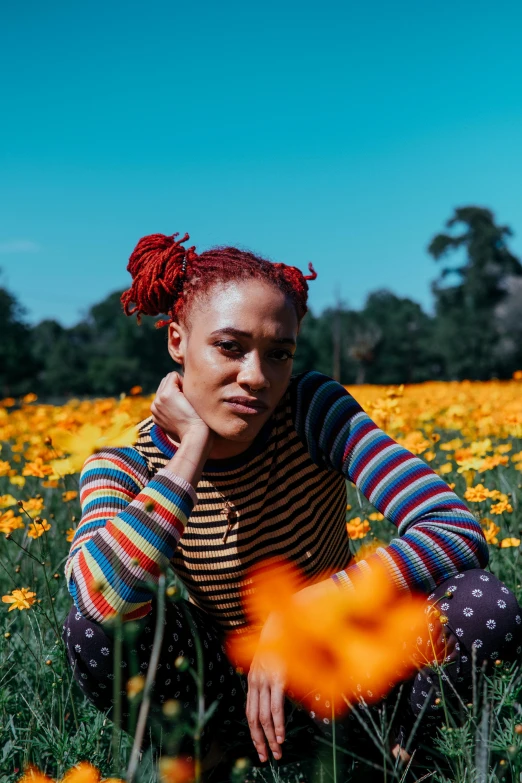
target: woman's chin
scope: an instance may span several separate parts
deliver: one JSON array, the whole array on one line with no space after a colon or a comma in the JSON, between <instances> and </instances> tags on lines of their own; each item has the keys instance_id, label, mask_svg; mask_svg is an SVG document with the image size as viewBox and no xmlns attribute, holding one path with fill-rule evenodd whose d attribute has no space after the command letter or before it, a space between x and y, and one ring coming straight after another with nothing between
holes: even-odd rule
<instances>
[{"instance_id":1,"label":"woman's chin","mask_svg":"<svg viewBox=\"0 0 522 783\"><path fill-rule=\"evenodd\" d=\"M212 428L218 437L225 440L248 443L252 441L257 435L264 424L264 420L255 422L242 419L238 416L234 416L234 419L225 423L218 427Z\"/></svg>"}]
</instances>

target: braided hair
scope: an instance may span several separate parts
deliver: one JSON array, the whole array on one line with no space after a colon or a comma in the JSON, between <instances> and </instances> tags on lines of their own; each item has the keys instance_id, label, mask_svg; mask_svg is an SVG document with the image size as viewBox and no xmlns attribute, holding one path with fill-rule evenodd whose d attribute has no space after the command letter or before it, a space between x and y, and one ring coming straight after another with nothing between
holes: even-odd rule
<instances>
[{"instance_id":1,"label":"braided hair","mask_svg":"<svg viewBox=\"0 0 522 783\"><path fill-rule=\"evenodd\" d=\"M129 316L136 313L139 325L142 314L152 316L168 314L169 318L157 321L155 325L158 329L174 321L184 321L193 300L203 295L216 284L245 279L257 279L273 284L287 296L294 305L299 323L307 311L308 281L318 277L310 262L308 267L311 274L305 276L298 268L281 263L273 263L250 252L232 247L214 247L200 254L196 253L195 245L186 249L183 243L190 239L188 233L178 240L179 233L171 235L153 234L140 239L130 257L127 268L133 279L131 287L121 295L121 300L125 314Z\"/></svg>"}]
</instances>

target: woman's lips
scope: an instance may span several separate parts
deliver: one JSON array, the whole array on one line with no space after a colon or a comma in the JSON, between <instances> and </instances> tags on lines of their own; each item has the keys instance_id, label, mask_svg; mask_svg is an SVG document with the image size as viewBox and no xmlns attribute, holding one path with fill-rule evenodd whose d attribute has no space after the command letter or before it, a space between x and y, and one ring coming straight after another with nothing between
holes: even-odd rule
<instances>
[{"instance_id":1,"label":"woman's lips","mask_svg":"<svg viewBox=\"0 0 522 783\"><path fill-rule=\"evenodd\" d=\"M234 400L225 400L224 402L234 409L237 413L250 414L250 415L257 414L261 414L267 411L267 407L263 405L254 406L254 404L246 402L244 404Z\"/></svg>"}]
</instances>

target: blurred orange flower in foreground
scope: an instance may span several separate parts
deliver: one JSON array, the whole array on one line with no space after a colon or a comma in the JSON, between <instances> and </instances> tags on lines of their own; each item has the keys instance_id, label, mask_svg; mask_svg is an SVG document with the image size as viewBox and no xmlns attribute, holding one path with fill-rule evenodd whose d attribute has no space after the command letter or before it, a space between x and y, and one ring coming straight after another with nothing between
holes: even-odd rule
<instances>
[{"instance_id":1,"label":"blurred orange flower in foreground","mask_svg":"<svg viewBox=\"0 0 522 783\"><path fill-rule=\"evenodd\" d=\"M61 783L100 783L101 777L98 769L86 761L82 761L74 767L68 770L62 779ZM41 772L33 765L28 765L22 777L16 783L54 783L53 779ZM120 778L104 779L102 783L124 783Z\"/></svg>"},{"instance_id":2,"label":"blurred orange flower in foreground","mask_svg":"<svg viewBox=\"0 0 522 783\"><path fill-rule=\"evenodd\" d=\"M253 569L245 581L245 610L251 624L251 633L228 634L227 651L234 662L248 671L255 652L262 653L267 661L273 661L274 669L286 671L286 687L305 703L317 709L314 692L329 693L338 713L347 709L346 700L356 699L361 692L371 694L367 701L377 700L385 695L395 683L411 674L419 663L425 664L426 660L416 643L426 644L428 632L425 596L414 597L397 591L384 567L373 567L371 571L350 574L354 588L305 599L295 594L304 586L297 570L292 564L272 561ZM279 617L278 629L269 640L260 635L260 629L270 614Z\"/></svg>"},{"instance_id":3,"label":"blurred orange flower in foreground","mask_svg":"<svg viewBox=\"0 0 522 783\"><path fill-rule=\"evenodd\" d=\"M195 774L195 770L194 763L188 759L183 757L172 758L163 756L160 760L158 767L159 771L159 775L161 783L188 783L194 780Z\"/></svg>"}]
</instances>

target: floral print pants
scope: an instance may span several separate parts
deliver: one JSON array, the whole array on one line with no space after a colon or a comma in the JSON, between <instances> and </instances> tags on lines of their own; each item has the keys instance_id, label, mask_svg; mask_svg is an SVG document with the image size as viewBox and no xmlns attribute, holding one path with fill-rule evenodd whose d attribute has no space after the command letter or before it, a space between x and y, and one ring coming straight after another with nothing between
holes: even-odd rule
<instances>
[{"instance_id":1,"label":"floral print pants","mask_svg":"<svg viewBox=\"0 0 522 783\"><path fill-rule=\"evenodd\" d=\"M427 747L444 717L440 704L442 695L453 703L457 695L464 702L471 702L473 665L491 669L497 660L511 662L518 659L522 651L522 613L513 593L492 574L480 569L473 569L455 575L438 586L427 599L447 617L447 626L457 641L443 668L425 667L400 688L402 706L395 718L404 740L420 715L414 745ZM164 620L163 642L153 690L148 735L143 747L162 743L169 723L162 705L176 699L182 714L189 720L197 705L197 688L190 671L177 669L174 662L182 655L196 669L196 633L200 641L203 656L205 708L217 701L217 707L203 730L201 750L204 756L214 738L235 757L246 756L259 765L245 716L247 676L237 671L226 657L221 633L208 614L185 600L167 604ZM135 717L126 687L129 678L139 673L146 675L153 643L156 610L154 602L152 612L140 622L125 623L120 672L116 679L114 637L106 627L85 619L73 606L63 625L63 637L74 676L84 694L101 710L113 715L116 699L121 699L122 728L132 733ZM311 711L287 696L285 705L286 729L282 764L312 756L332 738L332 720L318 716L328 714L329 703L322 693L315 693L318 708ZM395 702L392 696L368 708L361 690L361 703L335 721L336 744L347 749L354 748L359 756L376 752L371 725L389 703L390 715ZM185 735L175 752L190 754L194 751L191 738ZM118 693L114 688L119 679Z\"/></svg>"}]
</instances>

